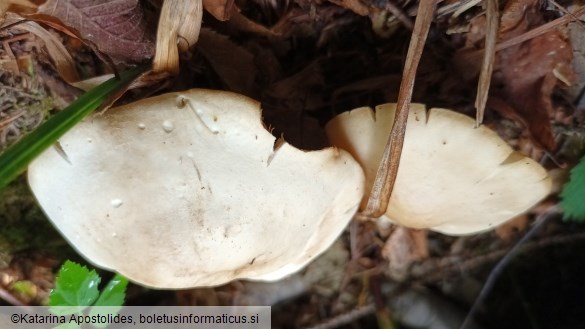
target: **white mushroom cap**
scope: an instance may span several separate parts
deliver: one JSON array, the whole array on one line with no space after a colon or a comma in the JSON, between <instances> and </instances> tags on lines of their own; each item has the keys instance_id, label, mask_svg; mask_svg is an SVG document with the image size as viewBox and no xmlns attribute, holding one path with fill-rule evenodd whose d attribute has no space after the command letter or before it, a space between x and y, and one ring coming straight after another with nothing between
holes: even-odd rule
<instances>
[{"instance_id":1,"label":"white mushroom cap","mask_svg":"<svg viewBox=\"0 0 585 329\"><path fill-rule=\"evenodd\" d=\"M263 126L258 102L232 93L206 90L192 90L146 99L90 117L67 133L60 141L64 155L54 149L47 150L29 167L29 183L42 208L54 224L78 251L96 266L116 271L143 285L160 288L180 288L218 285L237 279L276 280L297 271L329 247L343 230L356 212L363 194L364 176L362 169L347 152L333 148L311 152L301 151L284 142L275 144L275 139Z\"/></svg>"},{"instance_id":2,"label":"white mushroom cap","mask_svg":"<svg viewBox=\"0 0 585 329\"><path fill-rule=\"evenodd\" d=\"M551 181L546 172L539 164L515 151L493 131L483 126L476 128L473 119L450 110L434 108L427 112L423 104L411 104L404 144L397 177L386 214L394 222L411 228L427 228L446 234L458 235L474 233L489 229L527 210L547 195L551 188ZM365 206L392 127L396 104L385 104L377 107L375 112L368 108L361 108L338 115L326 125L327 134L333 144L350 152L366 171L366 192L361 207Z\"/></svg>"}]
</instances>

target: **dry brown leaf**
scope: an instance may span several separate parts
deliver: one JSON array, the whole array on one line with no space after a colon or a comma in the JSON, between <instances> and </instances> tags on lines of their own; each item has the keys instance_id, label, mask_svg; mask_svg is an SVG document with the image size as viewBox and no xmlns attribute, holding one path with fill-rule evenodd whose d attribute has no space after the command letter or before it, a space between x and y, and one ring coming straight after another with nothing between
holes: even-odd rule
<instances>
[{"instance_id":1,"label":"dry brown leaf","mask_svg":"<svg viewBox=\"0 0 585 329\"><path fill-rule=\"evenodd\" d=\"M542 17L539 11L539 0L513 0L508 2L507 2L502 14L500 22L500 33L502 39L507 39L522 34L535 25L540 25L543 21Z\"/></svg>"},{"instance_id":2,"label":"dry brown leaf","mask_svg":"<svg viewBox=\"0 0 585 329\"><path fill-rule=\"evenodd\" d=\"M53 63L56 70L63 79L68 82L74 82L80 80L75 66L75 62L63 44L61 40L37 23L32 21L26 21L15 26L15 28L21 30L29 32L33 34L44 44L46 52ZM15 14L7 13L5 24L8 25L24 20L24 19Z\"/></svg>"},{"instance_id":3,"label":"dry brown leaf","mask_svg":"<svg viewBox=\"0 0 585 329\"><path fill-rule=\"evenodd\" d=\"M38 14L46 15L56 18L59 22L53 20L51 26L60 23L64 25L64 29L75 30L72 35L79 35L83 40L87 40L97 46L98 50L115 60L123 62L130 61L142 61L153 56L154 44L143 15L142 8L138 0L107 1L95 0L88 1L80 0L49 0L39 7Z\"/></svg>"},{"instance_id":4,"label":"dry brown leaf","mask_svg":"<svg viewBox=\"0 0 585 329\"><path fill-rule=\"evenodd\" d=\"M516 46L502 50L498 52L494 85L500 85L500 90L496 94L511 105L514 112L513 116L520 117L527 127L536 145L552 151L556 146L549 119L554 115L551 99L552 94L559 81L555 73L561 72L569 84L573 77L571 70L572 52L565 35L560 29L554 29ZM519 35L545 22L539 8L539 2L535 0L516 0L508 3L502 15L500 31L500 36L503 41ZM498 106L497 110L504 107Z\"/></svg>"},{"instance_id":5,"label":"dry brown leaf","mask_svg":"<svg viewBox=\"0 0 585 329\"><path fill-rule=\"evenodd\" d=\"M6 26L16 24L12 29L18 31L25 31L30 33L36 37L34 40L40 49L47 54L55 69L63 79L69 82L73 82L79 80L76 68L73 59L59 38L34 21L28 21L16 14L8 11L5 16L5 20L2 26Z\"/></svg>"},{"instance_id":6,"label":"dry brown leaf","mask_svg":"<svg viewBox=\"0 0 585 329\"><path fill-rule=\"evenodd\" d=\"M201 32L197 50L202 53L218 75L221 80L225 83L229 90L241 93L250 96L254 96L254 83L257 71L253 55L249 52L233 42L227 37L209 29L202 29Z\"/></svg>"},{"instance_id":7,"label":"dry brown leaf","mask_svg":"<svg viewBox=\"0 0 585 329\"><path fill-rule=\"evenodd\" d=\"M234 8L234 0L203 0L203 8L207 11L213 16L217 19L221 21L225 21L230 19L232 11Z\"/></svg>"},{"instance_id":8,"label":"dry brown leaf","mask_svg":"<svg viewBox=\"0 0 585 329\"><path fill-rule=\"evenodd\" d=\"M540 148L551 149L556 147L549 121L554 115L551 103L551 94L561 80L563 88L575 82L575 75L571 65L572 57L564 26L585 12L585 6L578 7L572 14L567 14L545 24L537 2L533 0L516 0L508 3L503 13L500 29L500 42L496 45L497 61L492 82L493 89L488 102L490 107L505 116L520 122L527 127L534 144ZM484 37L485 22L480 20L472 20L470 31L467 35L466 47L456 54L459 72L466 81L473 78L479 70L480 51L475 51L478 41Z\"/></svg>"},{"instance_id":9,"label":"dry brown leaf","mask_svg":"<svg viewBox=\"0 0 585 329\"><path fill-rule=\"evenodd\" d=\"M0 26L3 22L4 16L9 10L14 13L20 14L32 10L36 10L37 6L32 2L28 0L2 0L0 3Z\"/></svg>"},{"instance_id":10,"label":"dry brown leaf","mask_svg":"<svg viewBox=\"0 0 585 329\"><path fill-rule=\"evenodd\" d=\"M517 48L503 51L499 54L497 83L500 83L503 87L502 93L504 97L513 107L517 114L526 123L531 134L538 146L551 150L555 148L555 142L550 123L550 118L554 115L551 99L554 88L558 85L558 80L554 73L554 69L567 71L571 61L572 54L565 38L558 31L552 31L527 42Z\"/></svg>"}]
</instances>

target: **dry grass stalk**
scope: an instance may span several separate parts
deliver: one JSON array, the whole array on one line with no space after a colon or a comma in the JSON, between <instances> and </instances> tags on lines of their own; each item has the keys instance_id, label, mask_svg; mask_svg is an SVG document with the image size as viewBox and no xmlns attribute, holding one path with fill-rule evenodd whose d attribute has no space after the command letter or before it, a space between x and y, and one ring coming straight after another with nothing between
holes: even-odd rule
<instances>
[{"instance_id":1,"label":"dry grass stalk","mask_svg":"<svg viewBox=\"0 0 585 329\"><path fill-rule=\"evenodd\" d=\"M197 0L193 1L187 0L166 0L162 6L157 33L157 39L155 55L153 62L153 72L169 72L175 74L179 73L179 51L185 52L196 43L198 39L202 20L202 0Z\"/></svg>"},{"instance_id":2,"label":"dry grass stalk","mask_svg":"<svg viewBox=\"0 0 585 329\"><path fill-rule=\"evenodd\" d=\"M433 21L437 0L421 0L418 12L404 67L403 78L399 92L397 104L397 111L394 120L394 124L381 162L366 207L363 211L366 216L379 217L386 212L397 174L404 140L407 121L417 68L422 54L430 26Z\"/></svg>"}]
</instances>

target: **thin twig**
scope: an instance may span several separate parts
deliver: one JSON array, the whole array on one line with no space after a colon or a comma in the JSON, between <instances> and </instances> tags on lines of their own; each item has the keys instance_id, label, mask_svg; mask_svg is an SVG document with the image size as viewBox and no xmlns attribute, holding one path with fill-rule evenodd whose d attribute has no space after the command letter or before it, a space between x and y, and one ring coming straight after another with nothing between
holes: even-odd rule
<instances>
[{"instance_id":1,"label":"thin twig","mask_svg":"<svg viewBox=\"0 0 585 329\"><path fill-rule=\"evenodd\" d=\"M403 9L395 4L391 1L388 1L385 5L385 9L394 15L405 27L411 31L412 31L414 27L412 21L403 10Z\"/></svg>"},{"instance_id":2,"label":"thin twig","mask_svg":"<svg viewBox=\"0 0 585 329\"><path fill-rule=\"evenodd\" d=\"M552 21L527 32L516 37L507 40L500 43L496 46L496 51L500 51L515 45L519 44L543 34L557 27L568 23L574 21L578 17L582 16L585 12L585 6L581 6L571 14L560 17Z\"/></svg>"},{"instance_id":3,"label":"thin twig","mask_svg":"<svg viewBox=\"0 0 585 329\"><path fill-rule=\"evenodd\" d=\"M510 250L506 248L478 255L474 255L470 257L464 257L460 255L454 255L438 258L430 259L416 265L412 268L409 280L421 283L431 283L444 280L446 278L453 275L470 272L475 269L490 263L494 263L503 257ZM570 235L556 236L541 239L537 241L526 243L520 247L519 252L524 253L539 249L557 245L565 244L581 240L585 240L585 232Z\"/></svg>"},{"instance_id":4,"label":"thin twig","mask_svg":"<svg viewBox=\"0 0 585 329\"><path fill-rule=\"evenodd\" d=\"M483 120L493 69L495 58L497 37L498 33L498 23L499 21L498 0L486 0L486 17L487 21L486 26L486 32L483 62L482 65L478 85L478 89L475 103L476 109L476 127L479 127Z\"/></svg>"},{"instance_id":5,"label":"thin twig","mask_svg":"<svg viewBox=\"0 0 585 329\"><path fill-rule=\"evenodd\" d=\"M417 68L422 54L427 36L433 19L436 6L436 0L420 0L419 9L406 58L403 76L398 96L397 108L392 129L380 164L373 185L365 210L363 211L366 216L379 217L386 212L386 211L397 174L403 145L410 105Z\"/></svg>"},{"instance_id":6,"label":"thin twig","mask_svg":"<svg viewBox=\"0 0 585 329\"><path fill-rule=\"evenodd\" d=\"M504 41L497 44L495 48L496 52L506 49L532 39L541 35L548 32L553 29L568 23L578 20L577 18L585 14L585 5L578 8L573 12L564 16L558 18L545 24L524 33L518 36ZM469 59L474 58L481 56L484 50L475 50L477 51L471 51L463 56Z\"/></svg>"},{"instance_id":7,"label":"thin twig","mask_svg":"<svg viewBox=\"0 0 585 329\"><path fill-rule=\"evenodd\" d=\"M578 24L583 28L585 27L585 26L581 21L579 17L578 17L574 14L570 12L555 1L553 0L548 1L561 12L565 15L569 15L573 16L574 21Z\"/></svg>"},{"instance_id":8,"label":"thin twig","mask_svg":"<svg viewBox=\"0 0 585 329\"><path fill-rule=\"evenodd\" d=\"M357 308L346 313L341 314L330 319L326 321L311 327L305 328L306 329L330 329L337 328L355 321L361 318L375 313L376 309L374 303L371 303Z\"/></svg>"},{"instance_id":9,"label":"thin twig","mask_svg":"<svg viewBox=\"0 0 585 329\"><path fill-rule=\"evenodd\" d=\"M0 121L0 128L2 128L27 113L26 112L25 110L21 110L15 114L4 120Z\"/></svg>"},{"instance_id":10,"label":"thin twig","mask_svg":"<svg viewBox=\"0 0 585 329\"><path fill-rule=\"evenodd\" d=\"M450 2L439 7L436 12L437 17L442 17L446 15L453 14L454 17L456 17L464 11L469 9L477 4L478 0L460 0L458 1Z\"/></svg>"}]
</instances>

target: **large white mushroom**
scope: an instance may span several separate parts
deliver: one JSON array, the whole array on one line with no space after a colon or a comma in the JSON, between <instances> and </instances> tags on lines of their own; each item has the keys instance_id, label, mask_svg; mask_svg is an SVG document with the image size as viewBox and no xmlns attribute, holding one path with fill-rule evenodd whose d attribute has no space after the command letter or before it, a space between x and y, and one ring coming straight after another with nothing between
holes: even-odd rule
<instances>
[{"instance_id":1,"label":"large white mushroom","mask_svg":"<svg viewBox=\"0 0 585 329\"><path fill-rule=\"evenodd\" d=\"M412 103L397 177L386 214L394 222L412 228L428 228L442 233L457 235L475 233L489 229L527 210L547 195L551 188L551 181L545 169L533 160L515 151L493 131L483 126L475 128L475 121L464 115L450 110L434 108L427 112L424 105ZM340 114L328 123L326 127L328 136L333 144L350 152L366 171L366 190L361 207L365 207L391 129L396 108L396 104L385 104L377 107L375 112L369 108L361 108Z\"/></svg>"},{"instance_id":2,"label":"large white mushroom","mask_svg":"<svg viewBox=\"0 0 585 329\"><path fill-rule=\"evenodd\" d=\"M116 271L143 285L160 288L179 288L219 285L235 279L277 280L300 269L330 246L346 226L357 210L363 194L364 176L362 169L347 152L333 148L310 152L301 151L284 142L277 141L263 126L258 102L232 93L206 90L191 90L146 99L90 117L75 127L60 140L61 152L55 148L48 150L32 163L28 172L30 186L47 216L78 251L95 266Z\"/></svg>"}]
</instances>

